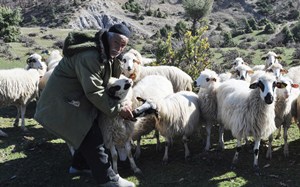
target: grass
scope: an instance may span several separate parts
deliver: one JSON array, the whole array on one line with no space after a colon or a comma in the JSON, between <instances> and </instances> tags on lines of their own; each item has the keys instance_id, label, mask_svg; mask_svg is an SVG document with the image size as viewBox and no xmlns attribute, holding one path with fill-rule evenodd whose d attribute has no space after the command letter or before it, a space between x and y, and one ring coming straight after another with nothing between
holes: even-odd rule
<instances>
[{"instance_id":1,"label":"grass","mask_svg":"<svg viewBox=\"0 0 300 187\"><path fill-rule=\"evenodd\" d=\"M207 153L203 153L205 138L205 129L201 128L199 133L195 134L191 139L189 144L192 155L189 161L184 161L184 149L181 141L177 138L169 151L169 161L168 165L162 165L163 149L156 153L156 143L151 134L143 138L142 143L142 153L141 157L137 162L138 167L143 171L144 176L135 176L131 170L128 163L119 163L119 171L121 176L133 182L138 186L143 187L194 187L219 186L223 187L228 186L232 187L237 186L265 187L284 186L299 186L300 182L300 174L299 131L294 123L289 130L289 146L290 154L288 158L283 157L283 139L274 140L273 160L267 160L265 156L267 148L265 142L262 143L260 148L259 163L262 175L258 176L252 170L253 157L250 148L244 147L240 155L240 161L237 168L233 170L230 168L235 149L235 145L236 141L230 136L230 132L225 132L225 143L226 149L221 152L217 150L217 127L213 128L212 133L212 149ZM26 125L29 130L28 132L21 131L20 127L12 127L16 111L15 107L6 107L0 109L0 128L10 136L6 138L0 138L0 186L52 186L81 186L96 186L94 179L89 176L73 176L67 173L71 162L71 156L67 146L63 140L52 135L36 122L33 118L36 102L31 102L26 113ZM39 47L52 49L53 45L53 40L44 40L41 37L47 34L53 34L59 39L64 38L70 30L49 29L44 33L40 33L39 28L21 28L22 35L28 36L29 33L39 33L33 38ZM0 57L0 68L23 67L25 66L27 52L37 50L33 47L25 47L19 43L10 43L11 51L22 59L18 60L13 60L9 61ZM283 49L285 58L289 60L292 53L292 49ZM216 53L214 62L219 63L223 61L222 53ZM259 60L262 51L254 51L256 55L252 58ZM237 48L229 48L221 50L231 50ZM253 51L245 51L246 54Z\"/></svg>"},{"instance_id":2,"label":"grass","mask_svg":"<svg viewBox=\"0 0 300 187\"><path fill-rule=\"evenodd\" d=\"M141 157L137 162L138 167L143 171L144 176L135 176L131 170L128 163L120 163L119 174L141 187L176 186L180 187L207 186L296 186L300 183L299 131L296 125L292 125L288 132L289 134L289 146L290 154L288 158L284 158L283 153L283 143L282 139L274 140L273 160L268 160L264 157L267 149L266 144L268 142L263 142L260 148L259 163L262 175L257 176L252 169L253 155L248 147L244 147L241 153L237 169L233 170L230 167L236 141L230 136L230 132L225 131L225 143L226 149L221 152L216 150L217 146L215 143L212 148L208 153L203 153L204 139L204 128L192 137L189 144L192 155L189 161L184 161L184 151L182 143L179 139L175 139L174 143L169 152L169 161L168 165L162 165L163 149L156 153L155 144L156 143L151 134L143 138L142 143L142 153ZM24 133L19 127L12 127L16 108L12 107L2 108L0 111L0 128L4 131L9 134L9 138L0 138L0 186L96 186L95 182L91 176L75 176L69 175L67 171L70 165L71 157L67 146L64 141L55 137L44 129L32 118L34 112L35 104L33 101L29 106L26 118L26 125L29 131ZM212 142L217 143L217 127L213 128L213 135Z\"/></svg>"}]
</instances>

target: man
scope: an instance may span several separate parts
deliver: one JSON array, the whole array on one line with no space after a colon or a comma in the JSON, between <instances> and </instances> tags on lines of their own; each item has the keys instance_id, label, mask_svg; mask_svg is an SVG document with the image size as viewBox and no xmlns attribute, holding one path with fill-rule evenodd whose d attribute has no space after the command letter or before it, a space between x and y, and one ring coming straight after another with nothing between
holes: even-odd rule
<instances>
[{"instance_id":1,"label":"man","mask_svg":"<svg viewBox=\"0 0 300 187\"><path fill-rule=\"evenodd\" d=\"M133 119L131 109L127 107L122 107L106 93L105 88L110 77L119 77L121 72L120 63L116 57L122 53L128 42L131 33L125 25L121 24L117 24L112 26L109 30L101 30L97 33L85 32L71 32L67 37L64 44L63 52L64 56L53 72L37 104L35 119L46 129L63 139L70 145L75 148L72 164L69 170L70 173L75 173L83 171L91 171L92 175L101 186L107 186L130 187L135 185L115 174L111 167L109 160L104 148L102 135L97 120L98 115L105 114L112 117L119 115L125 119Z\"/></svg>"}]
</instances>

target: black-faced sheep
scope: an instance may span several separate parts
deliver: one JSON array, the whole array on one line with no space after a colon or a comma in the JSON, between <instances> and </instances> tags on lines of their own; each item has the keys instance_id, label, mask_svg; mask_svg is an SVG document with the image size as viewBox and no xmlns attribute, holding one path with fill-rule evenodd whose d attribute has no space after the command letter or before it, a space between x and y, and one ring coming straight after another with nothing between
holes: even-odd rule
<instances>
[{"instance_id":1,"label":"black-faced sheep","mask_svg":"<svg viewBox=\"0 0 300 187\"><path fill-rule=\"evenodd\" d=\"M112 118L108 116L104 115L100 115L98 120L99 122L99 126L101 130L103 136L104 144L110 150L112 157L112 162L113 170L118 173L117 163L118 155L116 147L125 147L126 152L130 162L132 170L136 173L141 173L141 171L136 165L131 152L131 146L130 142L134 128L134 122L129 120L125 120L119 116ZM117 99L122 106L126 106L131 107L132 105L132 80L122 76L119 79L115 78L110 79L107 85L107 91L109 95L113 98Z\"/></svg>"},{"instance_id":2,"label":"black-faced sheep","mask_svg":"<svg viewBox=\"0 0 300 187\"><path fill-rule=\"evenodd\" d=\"M276 129L275 122L275 96L276 78L272 75L266 73L258 77L257 81L250 84L244 81L231 79L220 85L217 91L218 113L218 121L223 124L225 128L231 130L232 134L237 140L237 148L233 159L232 166L236 165L238 160L238 156L241 149L241 140L246 137L253 136L255 142L254 149L254 160L253 165L257 172L259 170L258 163L259 148L261 139L269 137Z\"/></svg>"}]
</instances>

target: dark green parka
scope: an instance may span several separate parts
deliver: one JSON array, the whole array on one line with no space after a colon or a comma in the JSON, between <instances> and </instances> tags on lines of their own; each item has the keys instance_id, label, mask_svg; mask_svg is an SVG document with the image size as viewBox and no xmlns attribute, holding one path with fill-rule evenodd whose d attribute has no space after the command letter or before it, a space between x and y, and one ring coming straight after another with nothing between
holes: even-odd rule
<instances>
[{"instance_id":1,"label":"dark green parka","mask_svg":"<svg viewBox=\"0 0 300 187\"><path fill-rule=\"evenodd\" d=\"M106 31L101 31L97 33L70 32L65 41L63 52L64 56L57 66L54 70L37 104L36 111L34 118L45 128L64 140L76 148L78 148L98 115L105 114L112 117L116 116L120 109L120 105L114 100L109 97L105 91L106 84L111 76L115 77L119 77L121 72L120 65L120 61L109 59L107 55L108 47Z\"/></svg>"}]
</instances>

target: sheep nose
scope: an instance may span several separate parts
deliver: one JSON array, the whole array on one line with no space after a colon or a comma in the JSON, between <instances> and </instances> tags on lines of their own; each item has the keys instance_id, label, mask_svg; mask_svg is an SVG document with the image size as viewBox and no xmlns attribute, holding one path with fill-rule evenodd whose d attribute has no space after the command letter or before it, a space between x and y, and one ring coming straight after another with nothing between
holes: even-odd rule
<instances>
[{"instance_id":1,"label":"sheep nose","mask_svg":"<svg viewBox=\"0 0 300 187\"><path fill-rule=\"evenodd\" d=\"M242 75L241 80L245 80L245 77L243 76Z\"/></svg>"},{"instance_id":2,"label":"sheep nose","mask_svg":"<svg viewBox=\"0 0 300 187\"><path fill-rule=\"evenodd\" d=\"M268 104L272 104L274 99L273 95L270 94L272 93L268 93L265 97L265 102Z\"/></svg>"},{"instance_id":3,"label":"sheep nose","mask_svg":"<svg viewBox=\"0 0 300 187\"><path fill-rule=\"evenodd\" d=\"M197 87L197 81L194 81L193 85L194 83L194 87Z\"/></svg>"},{"instance_id":4,"label":"sheep nose","mask_svg":"<svg viewBox=\"0 0 300 187\"><path fill-rule=\"evenodd\" d=\"M131 71L131 67L126 68L129 70L127 71Z\"/></svg>"}]
</instances>

